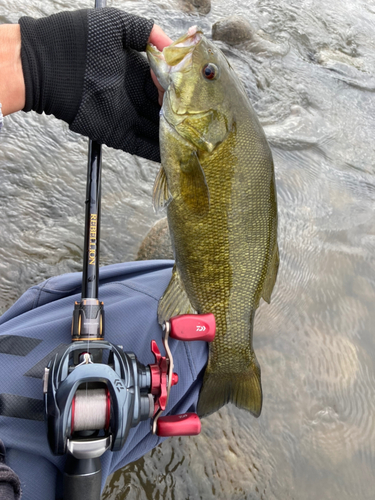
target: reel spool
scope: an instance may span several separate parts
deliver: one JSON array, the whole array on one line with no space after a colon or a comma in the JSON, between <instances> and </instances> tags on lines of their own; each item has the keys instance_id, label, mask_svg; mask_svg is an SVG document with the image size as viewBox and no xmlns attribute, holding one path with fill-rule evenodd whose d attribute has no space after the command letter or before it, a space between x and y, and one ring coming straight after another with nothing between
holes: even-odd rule
<instances>
[{"instance_id":1,"label":"reel spool","mask_svg":"<svg viewBox=\"0 0 375 500\"><path fill-rule=\"evenodd\" d=\"M73 397L71 409L71 433L82 431L106 430L108 433L110 421L111 403L109 390L106 388L101 389L92 389L88 390L82 389L78 389Z\"/></svg>"}]
</instances>

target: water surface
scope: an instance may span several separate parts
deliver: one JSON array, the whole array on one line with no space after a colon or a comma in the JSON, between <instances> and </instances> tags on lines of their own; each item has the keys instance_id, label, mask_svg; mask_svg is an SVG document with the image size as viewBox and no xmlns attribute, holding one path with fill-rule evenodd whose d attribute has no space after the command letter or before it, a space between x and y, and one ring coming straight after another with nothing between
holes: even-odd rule
<instances>
[{"instance_id":1,"label":"water surface","mask_svg":"<svg viewBox=\"0 0 375 500\"><path fill-rule=\"evenodd\" d=\"M197 438L171 438L142 459L115 474L108 483L103 497L107 499L302 500L373 499L375 488L375 350L374 339L375 311L375 224L374 211L375 189L375 97L375 8L372 2L359 1L213 0L211 13L203 17L183 13L173 0L111 1L107 4L153 18L174 40L193 24L199 24L209 37L212 24L230 12L244 16L258 32L257 43L233 47L217 42L239 74L264 127L274 155L279 209L280 272L270 307L263 302L255 318L254 345L262 371L264 406L259 420L231 405L204 420L203 431ZM5 311L29 286L55 274L80 270L82 254L87 141L68 130L68 126L51 117L22 113L6 119L0 150L1 188L0 310ZM159 216L154 215L151 204L152 185L159 165L104 147L102 218L102 265L133 259L143 236ZM0 0L0 22L16 22L21 14L40 16L68 9L91 7L91 2Z\"/></svg>"}]
</instances>

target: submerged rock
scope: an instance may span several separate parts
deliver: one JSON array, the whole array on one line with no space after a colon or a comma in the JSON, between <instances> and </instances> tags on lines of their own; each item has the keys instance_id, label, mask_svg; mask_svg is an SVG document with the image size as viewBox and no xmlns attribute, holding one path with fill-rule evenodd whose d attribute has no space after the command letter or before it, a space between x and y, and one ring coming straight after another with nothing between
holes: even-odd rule
<instances>
[{"instance_id":1,"label":"submerged rock","mask_svg":"<svg viewBox=\"0 0 375 500\"><path fill-rule=\"evenodd\" d=\"M343 52L339 50L330 49L326 48L327 49L323 49L316 53L315 58L318 63L325 66L329 67L335 63L339 63L354 67L359 70L363 71L364 67L363 59L359 57L354 57Z\"/></svg>"},{"instance_id":2,"label":"submerged rock","mask_svg":"<svg viewBox=\"0 0 375 500\"><path fill-rule=\"evenodd\" d=\"M252 41L254 37L254 30L250 23L241 17L233 15L223 19L215 23L212 27L212 36L213 40L220 40L232 45L238 44L247 41Z\"/></svg>"},{"instance_id":3,"label":"submerged rock","mask_svg":"<svg viewBox=\"0 0 375 500\"><path fill-rule=\"evenodd\" d=\"M179 4L181 8L184 12L198 13L204 15L209 13L211 9L211 0L179 0Z\"/></svg>"},{"instance_id":4,"label":"submerged rock","mask_svg":"<svg viewBox=\"0 0 375 500\"><path fill-rule=\"evenodd\" d=\"M172 12L183 12L192 14L196 14L205 15L209 13L211 9L211 0L149 0L149 1L165 11Z\"/></svg>"},{"instance_id":5,"label":"submerged rock","mask_svg":"<svg viewBox=\"0 0 375 500\"><path fill-rule=\"evenodd\" d=\"M215 23L212 27L212 36L213 40L219 40L227 43L230 45L242 44L241 49L247 50L257 54L261 53L268 56L279 55L284 55L289 51L288 44L279 44L266 33L262 30L255 31L255 30L248 21L239 16L234 15L225 18Z\"/></svg>"},{"instance_id":6,"label":"submerged rock","mask_svg":"<svg viewBox=\"0 0 375 500\"><path fill-rule=\"evenodd\" d=\"M172 259L174 259L171 242L167 218L165 218L160 220L152 227L143 240L137 253L136 260Z\"/></svg>"}]
</instances>

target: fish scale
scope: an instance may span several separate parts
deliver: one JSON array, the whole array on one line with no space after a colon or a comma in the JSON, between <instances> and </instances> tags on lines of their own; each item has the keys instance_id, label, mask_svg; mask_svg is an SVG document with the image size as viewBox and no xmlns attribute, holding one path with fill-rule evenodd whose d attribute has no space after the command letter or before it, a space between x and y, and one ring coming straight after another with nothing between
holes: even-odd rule
<instances>
[{"instance_id":1,"label":"fish scale","mask_svg":"<svg viewBox=\"0 0 375 500\"><path fill-rule=\"evenodd\" d=\"M209 358L198 403L198 413L202 416L208 415L230 401L256 416L260 414L262 403L260 370L252 345L254 315L261 296L269 302L278 268L276 192L272 156L263 131L241 83L223 54L198 29L190 31L165 50L167 60L173 60L176 67L167 65L156 49L149 47L148 54L152 70L165 81L169 80L163 103L160 130L162 167L155 185L154 200L159 200L158 205L166 205L171 239L176 261L171 281L159 304L159 322L174 315L189 312L214 313L216 321L216 337L210 348ZM208 63L215 73L214 81L205 81L203 74ZM184 42L184 53L179 57L177 44ZM190 52L186 51L190 39Z\"/></svg>"}]
</instances>

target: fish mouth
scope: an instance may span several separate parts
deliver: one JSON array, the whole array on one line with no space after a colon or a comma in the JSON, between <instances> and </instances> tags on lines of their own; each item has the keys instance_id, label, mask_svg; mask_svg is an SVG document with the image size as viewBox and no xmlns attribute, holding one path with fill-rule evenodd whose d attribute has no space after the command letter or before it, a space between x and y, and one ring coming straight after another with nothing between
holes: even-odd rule
<instances>
[{"instance_id":1,"label":"fish mouth","mask_svg":"<svg viewBox=\"0 0 375 500\"><path fill-rule=\"evenodd\" d=\"M159 82L166 91L171 81L171 74L173 73L180 72L190 66L192 59L192 55L195 49L201 42L203 34L202 30L198 26L193 26L183 35L177 40L170 45L166 47L161 51L151 44L148 44L146 50L150 66L154 72Z\"/></svg>"}]
</instances>

